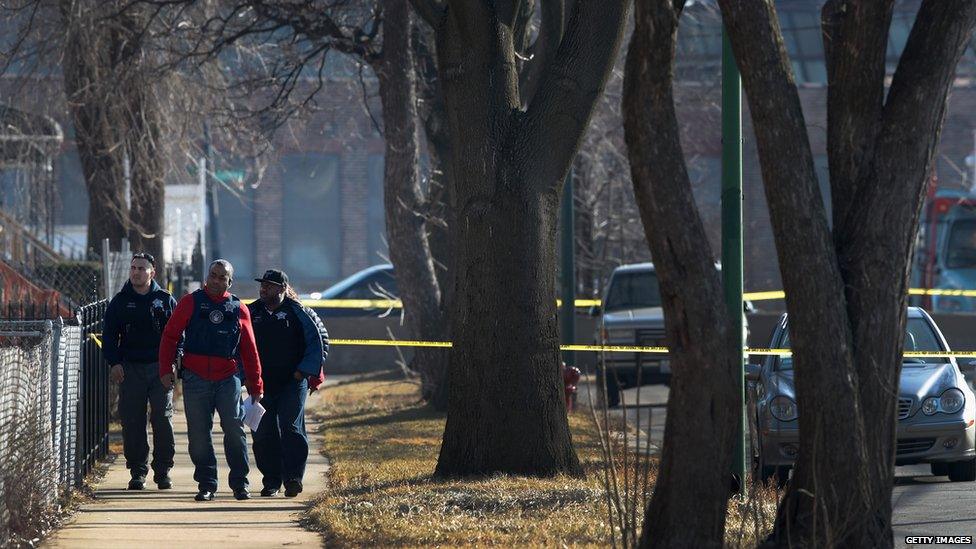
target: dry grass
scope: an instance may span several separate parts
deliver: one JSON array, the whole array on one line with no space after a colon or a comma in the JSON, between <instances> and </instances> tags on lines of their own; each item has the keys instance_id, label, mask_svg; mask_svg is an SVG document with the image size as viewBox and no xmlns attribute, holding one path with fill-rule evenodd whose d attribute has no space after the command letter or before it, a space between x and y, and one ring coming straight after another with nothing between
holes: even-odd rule
<instances>
[{"instance_id":1,"label":"dry grass","mask_svg":"<svg viewBox=\"0 0 976 549\"><path fill-rule=\"evenodd\" d=\"M324 420L324 450L331 463L329 490L314 503L306 517L307 526L324 532L328 546L483 546L608 547L610 537L606 495L601 480L604 471L598 433L589 414L582 409L569 417L576 449L587 473L584 479L561 477L546 479L500 476L462 481L432 480L445 418L419 403L418 387L411 382L373 379L331 388L327 404L314 412ZM729 512L730 545L750 545L742 541L756 539L750 521L755 505L732 505Z\"/></svg>"}]
</instances>

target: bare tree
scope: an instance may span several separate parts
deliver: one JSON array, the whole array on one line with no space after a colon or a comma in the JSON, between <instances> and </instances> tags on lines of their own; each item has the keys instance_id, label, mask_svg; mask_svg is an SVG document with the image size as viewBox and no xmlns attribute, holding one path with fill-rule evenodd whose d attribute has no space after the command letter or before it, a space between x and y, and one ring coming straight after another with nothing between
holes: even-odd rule
<instances>
[{"instance_id":1,"label":"bare tree","mask_svg":"<svg viewBox=\"0 0 976 549\"><path fill-rule=\"evenodd\" d=\"M558 375L559 356L555 304L555 229L561 186L615 58L627 13L627 2L576 1L568 12L566 1L542 2L543 26L555 29L535 53L549 61L540 66L537 85L520 80L518 54L525 43L523 2L458 1L446 4L432 0L414 0L414 6L435 31L438 68L453 142L452 157L457 222L453 232L456 273L451 333L454 344L451 356L448 419L436 473L451 476L504 472L540 475L582 472L572 447Z\"/></svg>"},{"instance_id":2,"label":"bare tree","mask_svg":"<svg viewBox=\"0 0 976 549\"><path fill-rule=\"evenodd\" d=\"M93 249L106 237L117 250L122 238L129 238L134 249L147 250L157 257L157 270L164 271L163 245L165 180L185 174L186 156L194 141L183 137L199 131L198 117L187 114L201 105L200 96L188 85L187 73L174 70L166 55L173 34L158 25L157 13L143 6L127 10L124 1L98 2L87 0L13 0L0 3L0 15L17 36L0 53L8 97L58 118L70 118L89 196L88 244ZM36 102L29 82L51 78L55 68L61 68L65 101Z\"/></svg>"},{"instance_id":3,"label":"bare tree","mask_svg":"<svg viewBox=\"0 0 976 549\"><path fill-rule=\"evenodd\" d=\"M976 22L976 3L966 0L924 0L887 91L884 59L894 1L854 3L830 0L823 7L822 18L828 69L828 147L834 227L830 229L818 185L800 103L774 6L762 0L719 0L742 76L753 121L790 319L801 437L799 459L780 509L774 542L781 545L892 546L891 497L895 449L896 408L907 302L908 274L920 209L957 64Z\"/></svg>"},{"instance_id":4,"label":"bare tree","mask_svg":"<svg viewBox=\"0 0 976 549\"><path fill-rule=\"evenodd\" d=\"M120 238L128 237L134 249L148 251L158 258L157 268L163 271L164 176L161 145L162 121L157 99L150 81L148 16L135 10L113 17L117 5L69 0L61 0L59 4L61 25L65 32L63 55L64 85L89 194L88 242L91 247L107 237L114 249L118 249ZM127 182L131 207L124 201Z\"/></svg>"},{"instance_id":5,"label":"bare tree","mask_svg":"<svg viewBox=\"0 0 976 549\"><path fill-rule=\"evenodd\" d=\"M193 1L134 0L133 7L150 5L160 10L173 27L183 25L187 37L182 59L211 59L232 54L240 57L244 75L224 82L240 115L256 117L272 132L289 121L311 103L324 87L328 53L339 52L370 68L375 73L382 110L382 130L385 142L384 171L385 220L391 260L395 269L406 322L416 339L440 341L446 339L439 285L428 239L431 224L443 223L433 214L427 194L421 189L417 86L413 43L415 31L409 4L401 0L323 2L316 0L301 2L251 0L220 3L201 14ZM425 397L433 400L444 381L448 356L444 349L418 348L412 367L420 373Z\"/></svg>"},{"instance_id":6,"label":"bare tree","mask_svg":"<svg viewBox=\"0 0 976 549\"><path fill-rule=\"evenodd\" d=\"M673 370L660 470L653 495L646 508L641 547L689 547L722 546L735 430L742 417L736 390L741 368L740 330L738 318L730 318L723 304L721 283L694 198L681 143L673 89L676 36L684 1L658 0L637 0L634 29L627 58L624 91L625 130L635 194L661 285L667 339Z\"/></svg>"}]
</instances>

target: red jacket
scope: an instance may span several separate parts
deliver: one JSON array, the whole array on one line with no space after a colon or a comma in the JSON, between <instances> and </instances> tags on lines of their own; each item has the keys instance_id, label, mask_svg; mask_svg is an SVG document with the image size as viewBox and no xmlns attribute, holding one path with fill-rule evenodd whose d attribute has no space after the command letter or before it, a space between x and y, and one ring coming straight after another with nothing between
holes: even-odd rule
<instances>
[{"instance_id":1,"label":"red jacket","mask_svg":"<svg viewBox=\"0 0 976 549\"><path fill-rule=\"evenodd\" d=\"M159 350L159 376L163 377L172 373L178 344L183 333L187 328L195 308L192 293L180 299L162 334ZM263 383L261 377L261 368L248 308L242 305L239 309L240 336L239 353L244 366L245 384L251 395L263 394ZM183 366L202 378L212 381L219 381L237 373L238 365L235 359L186 353L183 358ZM207 298L219 305L228 299L231 294L227 291L218 299L214 299L212 295L206 293Z\"/></svg>"}]
</instances>

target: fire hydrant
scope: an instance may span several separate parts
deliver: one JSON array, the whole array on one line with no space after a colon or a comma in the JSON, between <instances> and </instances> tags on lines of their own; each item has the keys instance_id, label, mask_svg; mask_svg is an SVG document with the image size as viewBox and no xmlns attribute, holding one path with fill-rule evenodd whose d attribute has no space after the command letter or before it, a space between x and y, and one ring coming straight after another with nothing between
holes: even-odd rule
<instances>
[{"instance_id":1,"label":"fire hydrant","mask_svg":"<svg viewBox=\"0 0 976 549\"><path fill-rule=\"evenodd\" d=\"M566 365L565 362L561 362L562 377L564 382L565 395L567 412L573 412L575 405L577 390L577 384L581 377L581 372L578 368Z\"/></svg>"}]
</instances>

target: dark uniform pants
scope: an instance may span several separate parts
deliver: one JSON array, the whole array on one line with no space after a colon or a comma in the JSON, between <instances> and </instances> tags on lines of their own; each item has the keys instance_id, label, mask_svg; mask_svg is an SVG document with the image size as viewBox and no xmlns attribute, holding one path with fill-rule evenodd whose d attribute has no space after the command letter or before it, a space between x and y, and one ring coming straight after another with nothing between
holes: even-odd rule
<instances>
[{"instance_id":1,"label":"dark uniform pants","mask_svg":"<svg viewBox=\"0 0 976 549\"><path fill-rule=\"evenodd\" d=\"M263 484L265 488L279 488L283 481L302 481L308 455L308 441L305 425L304 412L307 389L307 380L292 381L271 394L265 394L261 402L266 411L262 418L257 431L253 432L253 449L257 466L263 475Z\"/></svg>"},{"instance_id":2,"label":"dark uniform pants","mask_svg":"<svg viewBox=\"0 0 976 549\"><path fill-rule=\"evenodd\" d=\"M143 363L123 362L124 378L120 385L118 410L123 432L123 451L131 477L146 477L149 469L148 461L149 449L147 430L147 401L150 409L149 416L153 434L153 450L152 469L157 474L167 473L173 465L175 445L172 421L173 409L172 399L173 391L164 389L159 377L158 363Z\"/></svg>"}]
</instances>

